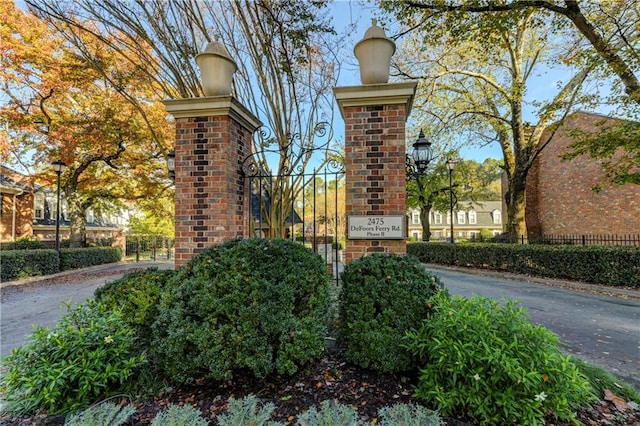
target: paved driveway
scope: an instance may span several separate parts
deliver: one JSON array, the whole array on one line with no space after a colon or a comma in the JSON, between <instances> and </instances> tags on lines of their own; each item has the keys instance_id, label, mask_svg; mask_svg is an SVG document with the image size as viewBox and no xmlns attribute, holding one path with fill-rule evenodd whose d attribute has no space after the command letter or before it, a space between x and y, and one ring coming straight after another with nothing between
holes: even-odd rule
<instances>
[{"instance_id":1,"label":"paved driveway","mask_svg":"<svg viewBox=\"0 0 640 426\"><path fill-rule=\"evenodd\" d=\"M4 283L1 287L0 308L0 354L4 356L9 355L12 349L25 343L27 337L33 330L33 325L44 326L53 326L66 310L62 304L69 302L80 303L93 296L94 290L107 282L112 281L133 270L154 267L161 269L173 269L173 262L163 261L156 262L122 263L97 266L75 271L68 271L43 278L33 278Z\"/></svg>"}]
</instances>

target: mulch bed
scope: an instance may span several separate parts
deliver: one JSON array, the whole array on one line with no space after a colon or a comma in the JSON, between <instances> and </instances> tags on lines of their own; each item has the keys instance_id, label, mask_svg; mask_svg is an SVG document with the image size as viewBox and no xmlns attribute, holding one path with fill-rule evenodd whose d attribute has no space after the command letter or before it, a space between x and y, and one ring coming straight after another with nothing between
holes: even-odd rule
<instances>
[{"instance_id":1,"label":"mulch bed","mask_svg":"<svg viewBox=\"0 0 640 426\"><path fill-rule=\"evenodd\" d=\"M336 400L357 409L361 425L376 421L379 408L396 404L418 402L411 396L416 377L378 373L351 365L344 360L344 350L338 349L306 369L291 377L272 377L262 380L255 379L248 374L236 374L233 382L224 385L204 382L170 389L163 395L135 402L137 409L131 423L135 425L149 425L157 413L166 409L170 404L191 405L201 410L204 416L215 426L215 416L225 410L228 398L233 397L238 399L252 393L264 402L271 401L277 406L272 419L287 425L296 425L296 416L324 401ZM579 412L579 418L586 426L640 426L640 411L616 408L617 401L606 401L602 400ZM63 424L63 418L47 418L43 416L0 419L0 424L10 426L26 426ZM463 418L445 418L446 424L452 426L475 426ZM549 418L545 426L569 426L568 423L556 422Z\"/></svg>"}]
</instances>

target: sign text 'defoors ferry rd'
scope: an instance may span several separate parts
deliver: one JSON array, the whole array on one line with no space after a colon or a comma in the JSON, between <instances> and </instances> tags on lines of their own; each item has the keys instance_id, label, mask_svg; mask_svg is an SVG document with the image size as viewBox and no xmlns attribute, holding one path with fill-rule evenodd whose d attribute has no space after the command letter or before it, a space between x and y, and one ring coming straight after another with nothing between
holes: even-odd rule
<instances>
[{"instance_id":1,"label":"sign text 'defoors ferry rd'","mask_svg":"<svg viewBox=\"0 0 640 426\"><path fill-rule=\"evenodd\" d=\"M348 239L405 239L404 224L405 219L403 215L366 216L349 215L348 220Z\"/></svg>"}]
</instances>

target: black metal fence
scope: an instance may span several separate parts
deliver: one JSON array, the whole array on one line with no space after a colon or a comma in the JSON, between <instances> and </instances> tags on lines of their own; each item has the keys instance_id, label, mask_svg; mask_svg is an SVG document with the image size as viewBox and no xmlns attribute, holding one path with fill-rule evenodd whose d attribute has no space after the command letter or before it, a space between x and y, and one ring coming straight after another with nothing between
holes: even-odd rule
<instances>
[{"instance_id":1,"label":"black metal fence","mask_svg":"<svg viewBox=\"0 0 640 426\"><path fill-rule=\"evenodd\" d=\"M546 234L539 237L528 241L531 244L545 244L568 245L605 245L628 246L640 246L640 235L635 235L629 234L625 235L609 234L586 234L568 235Z\"/></svg>"},{"instance_id":2,"label":"black metal fence","mask_svg":"<svg viewBox=\"0 0 640 426\"><path fill-rule=\"evenodd\" d=\"M129 261L153 260L154 261L164 259L171 259L174 246L174 240L165 236L151 235L128 235L126 238L126 242L125 259Z\"/></svg>"}]
</instances>

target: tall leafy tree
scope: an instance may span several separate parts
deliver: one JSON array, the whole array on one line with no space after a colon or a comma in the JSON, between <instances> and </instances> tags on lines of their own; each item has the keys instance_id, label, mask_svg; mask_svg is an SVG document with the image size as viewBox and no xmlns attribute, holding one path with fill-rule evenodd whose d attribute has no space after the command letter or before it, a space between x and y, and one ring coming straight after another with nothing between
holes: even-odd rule
<instances>
[{"instance_id":1,"label":"tall leafy tree","mask_svg":"<svg viewBox=\"0 0 640 426\"><path fill-rule=\"evenodd\" d=\"M552 36L554 27L548 16L533 8L512 10L509 14L491 18L467 12L457 12L455 19L447 15L435 15L425 10L401 8L395 11L407 28L413 28L414 50L406 49L416 55L398 60L399 74L421 79L420 94L429 100L427 108L448 110L453 121L442 124L462 133L461 127L488 142L497 142L502 148L504 167L509 185L506 195L508 233L514 237L527 234L524 211L526 176L537 154L545 147L549 140L541 140L543 130L550 124L566 115L578 101L579 89L592 68L586 63L577 65L572 78L561 83L558 90L549 101L538 100L531 102L526 99L529 81L542 64L552 64L557 58ZM533 126L524 120L525 108L534 109L538 122ZM460 122L461 117L472 117L464 122Z\"/></svg>"},{"instance_id":2,"label":"tall leafy tree","mask_svg":"<svg viewBox=\"0 0 640 426\"><path fill-rule=\"evenodd\" d=\"M88 40L84 43L82 52L67 43L59 33L11 4L3 3L3 30L9 36L2 41L2 50L10 54L8 60L2 62L2 80L8 100L2 108L2 115L11 128L10 149L14 160L41 177L44 182L51 184L55 176L48 165L55 159L62 159L68 166L63 175L62 188L68 203L72 247L82 246L86 238L85 222L86 210L90 207L97 211L115 207L125 199L158 198L168 187L162 154L170 132L165 119L162 104L150 102L147 88L141 83L134 66L123 66L109 50ZM88 64L88 59L103 64L105 74L98 72ZM141 101L134 104L120 94L124 90ZM121 87L116 89L112 86L115 80Z\"/></svg>"},{"instance_id":3,"label":"tall leafy tree","mask_svg":"<svg viewBox=\"0 0 640 426\"><path fill-rule=\"evenodd\" d=\"M235 0L222 2L189 0L174 2L159 0L138 0L127 2L108 0L97 2L90 0L69 1L27 0L29 7L52 24L58 26L72 43L76 43L89 33L121 56L136 64L141 73L155 81L159 97L197 97L202 95L195 58L200 46L218 35L240 67L235 82L235 95L270 127L263 138L257 137L254 145L255 161L250 169L277 176L270 181L271 201L279 205L264 206L264 215L270 226L272 235L280 235L284 230L291 203L302 187L301 179L289 179L293 172L305 170L319 145L328 146L322 137L332 136L327 127L318 123L333 121L331 89L337 78L336 56L332 49L339 43L324 11L328 4L323 1L299 1Z\"/></svg>"},{"instance_id":4,"label":"tall leafy tree","mask_svg":"<svg viewBox=\"0 0 640 426\"><path fill-rule=\"evenodd\" d=\"M558 56L556 60L567 63L589 63L593 74L610 87L604 91L607 104L617 108L617 113L632 120L609 130L601 135L575 135L576 141L571 157L585 153L606 164L606 177L613 182L619 184L640 182L640 147L637 136L640 126L637 122L640 118L640 24L640 3L634 0L603 1L599 0L565 0L559 1L537 0L493 0L475 1L453 0L382 0L383 5L389 9L402 10L412 14L419 10L430 16L437 16L444 20L444 26L456 25L458 20L470 13L480 15L490 21L505 20L516 10L536 9L553 17L553 32L572 50Z\"/></svg>"}]
</instances>

